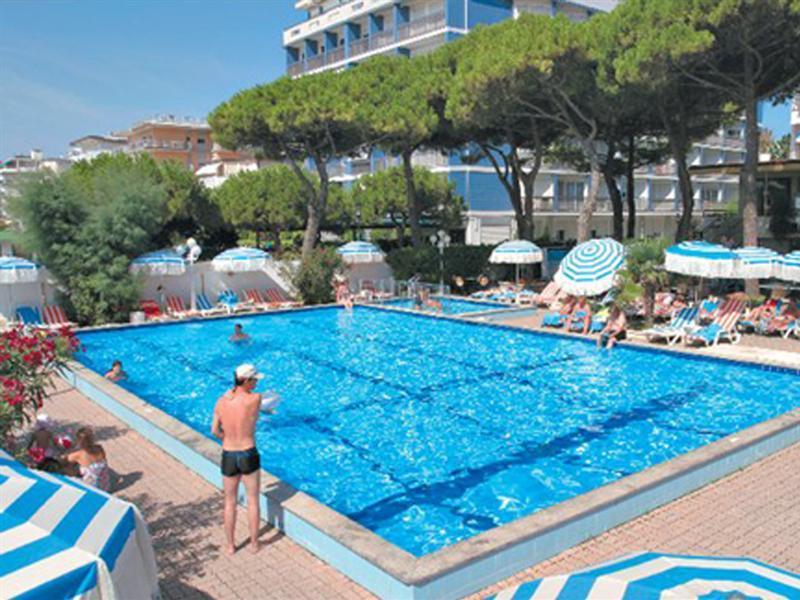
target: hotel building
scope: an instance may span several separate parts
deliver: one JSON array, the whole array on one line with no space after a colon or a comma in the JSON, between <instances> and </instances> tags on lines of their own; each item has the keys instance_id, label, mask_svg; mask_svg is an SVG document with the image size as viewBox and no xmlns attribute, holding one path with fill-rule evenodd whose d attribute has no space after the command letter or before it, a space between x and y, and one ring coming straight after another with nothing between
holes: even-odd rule
<instances>
[{"instance_id":1,"label":"hotel building","mask_svg":"<svg viewBox=\"0 0 800 600\"><path fill-rule=\"evenodd\" d=\"M619 1L613 0L298 0L295 5L298 10L307 12L305 20L284 30L283 39L287 62L287 74L294 76L347 68L376 54L421 55L465 34L477 26L495 23L527 13L552 15L563 14L576 21L584 20L599 12L612 10ZM469 244L495 243L513 236L515 224L509 200L489 163L464 165L457 156L421 151L414 155L414 163L448 175L467 205L466 240ZM588 189L588 176L565 165L550 164L543 166L536 183L535 228L538 236L545 234L555 240L574 239L576 232L576 218ZM639 233L673 235L680 208L675 164L669 163L640 169L636 174L636 198ZM743 123L722 127L715 135L695 145L690 158L692 166L740 162L744 156ZM734 175L708 174L694 177L698 223L706 212L718 211L724 205L738 200L738 180ZM397 159L374 152L368 156L345 160L334 168L335 179L346 183L363 174L397 164ZM611 233L611 208L605 186L601 186L600 202L592 225L595 235L602 236Z\"/></svg>"}]
</instances>

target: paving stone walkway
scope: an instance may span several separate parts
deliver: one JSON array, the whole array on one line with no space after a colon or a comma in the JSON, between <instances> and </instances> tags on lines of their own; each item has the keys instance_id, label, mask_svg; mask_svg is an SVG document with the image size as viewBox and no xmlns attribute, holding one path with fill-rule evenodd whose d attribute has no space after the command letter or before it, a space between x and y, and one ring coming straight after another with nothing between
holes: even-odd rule
<instances>
[{"instance_id":1,"label":"paving stone walkway","mask_svg":"<svg viewBox=\"0 0 800 600\"><path fill-rule=\"evenodd\" d=\"M355 599L373 596L275 530L264 527L261 539L265 547L255 556L242 547L232 558L221 553L221 498L218 490L81 394L64 386L45 405L46 412L63 423L92 424L107 452L112 469L118 474L115 494L138 505L150 526L159 565L164 600L215 598L221 600L274 598ZM686 553L751 556L798 573L800 568L800 443L758 463L576 547L475 595L475 599L525 580L574 570L624 554L644 549ZM243 543L247 536L243 514L240 510L237 538Z\"/></svg>"}]
</instances>

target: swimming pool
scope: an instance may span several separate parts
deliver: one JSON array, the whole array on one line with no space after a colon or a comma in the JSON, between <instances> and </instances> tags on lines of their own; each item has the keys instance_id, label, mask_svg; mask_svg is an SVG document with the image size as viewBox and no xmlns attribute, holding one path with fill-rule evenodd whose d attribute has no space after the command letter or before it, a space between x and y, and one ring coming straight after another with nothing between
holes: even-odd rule
<instances>
[{"instance_id":1,"label":"swimming pool","mask_svg":"<svg viewBox=\"0 0 800 600\"><path fill-rule=\"evenodd\" d=\"M265 388L275 389L285 398L278 414L261 420L257 436L265 469L418 557L637 472L800 405L797 374L623 347L608 353L580 340L357 306L352 313L333 308L238 318L255 340L250 345L235 347L225 341L232 327L232 319L81 333L87 351L79 357L89 368L102 373L114 358L122 358L131 377L124 387L204 434L208 432L214 401L229 385L233 368L241 362L255 362L267 375Z\"/></svg>"},{"instance_id":2,"label":"swimming pool","mask_svg":"<svg viewBox=\"0 0 800 600\"><path fill-rule=\"evenodd\" d=\"M448 315L466 314L470 313L509 308L509 306L494 302L486 302L438 296L432 297L442 304L442 313ZM409 298L400 298L380 302L381 305L385 305L390 307L406 309L410 310L415 308L413 299ZM428 308L424 311L433 313L436 310Z\"/></svg>"}]
</instances>

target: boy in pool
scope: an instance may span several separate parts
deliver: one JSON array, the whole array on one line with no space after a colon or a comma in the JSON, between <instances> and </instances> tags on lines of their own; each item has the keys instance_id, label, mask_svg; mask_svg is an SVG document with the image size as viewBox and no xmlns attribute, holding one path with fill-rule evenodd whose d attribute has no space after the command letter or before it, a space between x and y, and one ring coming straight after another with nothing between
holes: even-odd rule
<instances>
[{"instance_id":1,"label":"boy in pool","mask_svg":"<svg viewBox=\"0 0 800 600\"><path fill-rule=\"evenodd\" d=\"M251 339L249 335L243 331L243 326L238 323L234 325L234 332L229 338L229 342L234 343L240 343L247 342Z\"/></svg>"},{"instance_id":2,"label":"boy in pool","mask_svg":"<svg viewBox=\"0 0 800 600\"><path fill-rule=\"evenodd\" d=\"M127 373L122 369L122 364L120 360L116 360L112 362L112 367L104 376L105 378L113 382L116 382L127 379L128 377Z\"/></svg>"}]
</instances>

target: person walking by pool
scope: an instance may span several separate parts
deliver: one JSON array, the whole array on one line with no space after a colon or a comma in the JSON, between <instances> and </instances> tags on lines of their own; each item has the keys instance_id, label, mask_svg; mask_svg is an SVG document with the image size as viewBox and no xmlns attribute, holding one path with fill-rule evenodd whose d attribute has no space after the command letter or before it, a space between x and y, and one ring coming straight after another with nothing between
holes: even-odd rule
<instances>
[{"instance_id":1,"label":"person walking by pool","mask_svg":"<svg viewBox=\"0 0 800 600\"><path fill-rule=\"evenodd\" d=\"M112 368L107 372L105 373L104 377L110 381L114 382L118 382L127 379L128 377L127 373L123 370L122 366L122 362L119 360L114 360L112 364Z\"/></svg>"},{"instance_id":2,"label":"person walking by pool","mask_svg":"<svg viewBox=\"0 0 800 600\"><path fill-rule=\"evenodd\" d=\"M617 342L626 339L627 318L624 312L618 305L614 305L611 310L608 320L598 339L598 347L602 347L612 349Z\"/></svg>"},{"instance_id":3,"label":"person walking by pool","mask_svg":"<svg viewBox=\"0 0 800 600\"><path fill-rule=\"evenodd\" d=\"M252 364L243 364L236 368L234 375L234 388L228 391L218 400L214 410L211 432L216 437L222 440L222 449L221 472L223 476L224 502L223 522L225 537L225 553L231 555L235 552L234 540L238 490L240 481L244 483L247 496L248 519L250 531L251 551L255 553L259 550L258 536L260 521L259 495L260 487L260 457L255 445L254 432L261 405L262 395L254 391L257 384L263 377Z\"/></svg>"},{"instance_id":4,"label":"person walking by pool","mask_svg":"<svg viewBox=\"0 0 800 600\"><path fill-rule=\"evenodd\" d=\"M110 491L110 475L107 462L106 454L102 446L96 443L92 429L88 427L82 427L76 433L77 450L66 455L67 462L78 466L81 481L104 491Z\"/></svg>"},{"instance_id":5,"label":"person walking by pool","mask_svg":"<svg viewBox=\"0 0 800 600\"><path fill-rule=\"evenodd\" d=\"M234 325L234 332L229 338L229 342L237 344L240 343L248 342L252 339L248 334L244 332L243 327L239 322Z\"/></svg>"}]
</instances>

